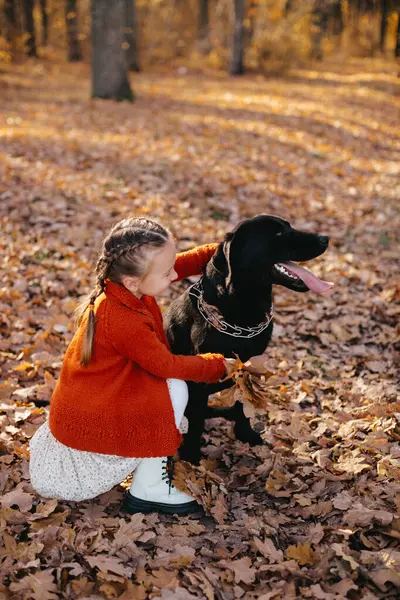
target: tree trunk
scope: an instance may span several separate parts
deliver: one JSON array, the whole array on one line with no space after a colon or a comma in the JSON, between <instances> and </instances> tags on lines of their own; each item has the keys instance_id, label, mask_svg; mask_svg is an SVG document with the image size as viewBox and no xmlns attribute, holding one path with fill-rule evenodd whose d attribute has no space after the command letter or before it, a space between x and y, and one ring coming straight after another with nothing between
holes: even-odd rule
<instances>
[{"instance_id":1,"label":"tree trunk","mask_svg":"<svg viewBox=\"0 0 400 600\"><path fill-rule=\"evenodd\" d=\"M65 7L67 42L67 56L69 62L77 62L82 60L82 55L78 32L78 25L77 4L77 0L66 0Z\"/></svg>"},{"instance_id":2,"label":"tree trunk","mask_svg":"<svg viewBox=\"0 0 400 600\"><path fill-rule=\"evenodd\" d=\"M46 46L48 42L48 19L47 4L47 0L40 0L41 15L42 25L42 46Z\"/></svg>"},{"instance_id":3,"label":"tree trunk","mask_svg":"<svg viewBox=\"0 0 400 600\"><path fill-rule=\"evenodd\" d=\"M354 0L350 3L353 5L353 24L357 29L359 23L360 17L364 14L365 10L365 5L364 0Z\"/></svg>"},{"instance_id":4,"label":"tree trunk","mask_svg":"<svg viewBox=\"0 0 400 600\"><path fill-rule=\"evenodd\" d=\"M335 35L341 35L343 31L343 21L342 4L341 0L336 0L332 6L332 33Z\"/></svg>"},{"instance_id":5,"label":"tree trunk","mask_svg":"<svg viewBox=\"0 0 400 600\"><path fill-rule=\"evenodd\" d=\"M208 27L209 29L209 0L199 0L199 6L198 29L198 36L199 40L207 39L209 32Z\"/></svg>"},{"instance_id":6,"label":"tree trunk","mask_svg":"<svg viewBox=\"0 0 400 600\"><path fill-rule=\"evenodd\" d=\"M6 39L11 45L15 39L17 22L16 17L15 5L14 0L4 0L4 11L6 23Z\"/></svg>"},{"instance_id":7,"label":"tree trunk","mask_svg":"<svg viewBox=\"0 0 400 600\"><path fill-rule=\"evenodd\" d=\"M400 9L397 13L397 25L396 38L395 57L400 57Z\"/></svg>"},{"instance_id":8,"label":"tree trunk","mask_svg":"<svg viewBox=\"0 0 400 600\"><path fill-rule=\"evenodd\" d=\"M316 0L312 13L314 24L314 31L312 35L312 40L311 57L314 59L319 61L323 59L322 44L323 38L327 35L328 27L330 6L326 7L325 0Z\"/></svg>"},{"instance_id":9,"label":"tree trunk","mask_svg":"<svg viewBox=\"0 0 400 600\"><path fill-rule=\"evenodd\" d=\"M234 11L235 15L232 51L232 58L230 70L230 75L240 75L244 73L244 25L243 25L245 6L245 0L234 0Z\"/></svg>"},{"instance_id":10,"label":"tree trunk","mask_svg":"<svg viewBox=\"0 0 400 600\"><path fill-rule=\"evenodd\" d=\"M320 61L323 59L322 45L322 41L325 31L326 25L320 13L315 15L315 20L314 22L315 28L312 34L311 58Z\"/></svg>"},{"instance_id":11,"label":"tree trunk","mask_svg":"<svg viewBox=\"0 0 400 600\"><path fill-rule=\"evenodd\" d=\"M381 22L380 27L380 49L383 53L385 49L385 43L388 25L388 20L390 9L390 0L382 0Z\"/></svg>"},{"instance_id":12,"label":"tree trunk","mask_svg":"<svg viewBox=\"0 0 400 600\"><path fill-rule=\"evenodd\" d=\"M250 0L247 4L247 18L248 24L245 30L245 42L244 47L247 48L251 44L254 34L256 22L257 9L259 5L259 0Z\"/></svg>"},{"instance_id":13,"label":"tree trunk","mask_svg":"<svg viewBox=\"0 0 400 600\"><path fill-rule=\"evenodd\" d=\"M6 27L5 36L9 45L12 58L14 58L18 50L19 45L18 40L25 36L25 8L22 0L4 0L4 4L5 26Z\"/></svg>"},{"instance_id":14,"label":"tree trunk","mask_svg":"<svg viewBox=\"0 0 400 600\"><path fill-rule=\"evenodd\" d=\"M356 0L356 8L357 16L358 18L365 13L367 9L365 0Z\"/></svg>"},{"instance_id":15,"label":"tree trunk","mask_svg":"<svg viewBox=\"0 0 400 600\"><path fill-rule=\"evenodd\" d=\"M287 16L293 9L293 4L294 4L293 0L287 0L285 6L284 11L284 15Z\"/></svg>"},{"instance_id":16,"label":"tree trunk","mask_svg":"<svg viewBox=\"0 0 400 600\"><path fill-rule=\"evenodd\" d=\"M25 30L28 35L26 45L28 56L37 57L36 37L35 35L34 20L33 16L34 0L24 0L23 5L24 9L25 23Z\"/></svg>"},{"instance_id":17,"label":"tree trunk","mask_svg":"<svg viewBox=\"0 0 400 600\"><path fill-rule=\"evenodd\" d=\"M125 8L125 0L92 0L91 8L92 24L92 97L96 98L132 101L134 97L129 83L124 46Z\"/></svg>"},{"instance_id":18,"label":"tree trunk","mask_svg":"<svg viewBox=\"0 0 400 600\"><path fill-rule=\"evenodd\" d=\"M125 0L126 7L125 32L125 46L128 71L139 72L140 70L138 62L137 43L136 7L135 0Z\"/></svg>"}]
</instances>

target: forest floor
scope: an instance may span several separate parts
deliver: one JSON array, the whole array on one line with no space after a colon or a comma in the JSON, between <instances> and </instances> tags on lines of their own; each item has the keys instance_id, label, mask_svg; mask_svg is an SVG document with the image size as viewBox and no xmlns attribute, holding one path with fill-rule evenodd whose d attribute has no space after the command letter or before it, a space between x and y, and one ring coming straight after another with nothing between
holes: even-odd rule
<instances>
[{"instance_id":1,"label":"forest floor","mask_svg":"<svg viewBox=\"0 0 400 600\"><path fill-rule=\"evenodd\" d=\"M131 78L137 98L134 104L90 100L90 74L88 65L66 65L43 61L0 67L0 216L1 220L0 355L0 471L1 599L45 600L78 598L250 600L309 598L319 600L398 598L400 583L400 409L398 381L399 313L400 81L395 63L362 59L299 69L277 79L251 75L232 80L224 74L165 67ZM103 236L114 221L126 215L151 215L164 221L177 237L179 250L221 239L239 220L262 212L280 215L297 227L331 236L329 250L313 263L313 271L336 284L329 297L275 290L275 332L269 349L270 365L281 383L274 390L263 422L266 445L251 449L234 438L230 424L220 419L208 420L204 444L204 469L216 473L203 517L125 516L119 509L124 490L122 484L92 501L78 503L40 498L31 489L28 468L30 438L46 418L49 399L73 330L72 315L77 299L92 287L92 267ZM188 283L177 284L161 301L165 307Z\"/></svg>"}]
</instances>

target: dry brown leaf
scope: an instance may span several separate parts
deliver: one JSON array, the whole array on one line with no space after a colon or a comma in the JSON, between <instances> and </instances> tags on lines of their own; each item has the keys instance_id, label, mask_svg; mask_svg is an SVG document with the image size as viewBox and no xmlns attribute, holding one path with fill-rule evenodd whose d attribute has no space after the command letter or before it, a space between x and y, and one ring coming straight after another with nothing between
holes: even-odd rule
<instances>
[{"instance_id":1,"label":"dry brown leaf","mask_svg":"<svg viewBox=\"0 0 400 600\"><path fill-rule=\"evenodd\" d=\"M184 461L180 460L175 463L174 484L180 490L192 495L204 509L206 513L211 515L216 519L218 523L223 523L228 513L228 509L226 501L227 497L227 490L223 481L219 476L207 469L208 463L202 460L199 466L192 465Z\"/></svg>"},{"instance_id":2,"label":"dry brown leaf","mask_svg":"<svg viewBox=\"0 0 400 600\"><path fill-rule=\"evenodd\" d=\"M276 549L274 544L271 540L267 538L263 541L254 536L253 544L258 551L266 558L270 559L271 562L279 562L283 560L283 555L282 551Z\"/></svg>"},{"instance_id":3,"label":"dry brown leaf","mask_svg":"<svg viewBox=\"0 0 400 600\"><path fill-rule=\"evenodd\" d=\"M234 579L236 583L240 583L242 581L243 583L250 584L255 581L256 573L256 569L252 567L252 563L250 557L244 557L238 560L230 561L224 560L219 562L219 566L230 569L234 574Z\"/></svg>"},{"instance_id":4,"label":"dry brown leaf","mask_svg":"<svg viewBox=\"0 0 400 600\"><path fill-rule=\"evenodd\" d=\"M205 65L229 49L224 46L200 58L186 57L195 20L185 8L170 16L168 3L138 2L140 33L159 31L168 23L170 32L161 45L152 39L152 58L173 46L184 26L186 38L179 61L147 68L133 79L138 100L133 107L119 103L86 100L90 70L87 64L67 65L53 57L51 47L45 48L46 59L3 61L0 72L2 136L0 159L0 264L2 285L0 289L0 491L1 569L7 585L0 584L0 596L10 600L63 597L178 598L259 598L277 600L352 597L367 600L397 600L399 563L395 548L400 539L398 358L400 281L396 268L398 257L398 77L392 60L378 58L313 64L291 70L290 78L245 77L230 84ZM233 385L222 400L228 405L242 400L245 413L264 427L265 447L237 444L231 424L220 420L207 423L202 451L214 460L188 482L206 508L206 515L129 517L120 510L124 486L118 486L94 500L82 504L28 497L30 438L47 417L49 400L59 375L64 353L73 333L72 316L78 299L90 291L97 244L115 220L133 214L154 216L172 229L179 250L222 239L239 220L262 212L278 213L296 227L332 236L328 251L309 265L317 275L336 282L332 296L301 295L280 286L274 287L275 325L266 360L252 366L269 369L264 379L237 367ZM249 16L256 28L245 59L252 62L254 48L264 43L256 32L275 33L274 53L291 38L301 50L303 30L309 44L308 18L292 23L298 8L285 16L270 3L270 12L259 9ZM137 572L134 584L123 574L91 567L85 557L108 557ZM312 562L280 558L280 549L299 542L315 548ZM344 35L351 40L369 39L366 29L380 17L378 8L356 24L359 36L352 35L346 20ZM214 10L209 23L211 38L226 39L226 27ZM163 309L189 285L184 280L170 287L159 301ZM63 20L55 11L51 34L62 37ZM389 19L387 51L393 48L395 21ZM236 582L234 570L217 565L221 560L240 564ZM324 52L335 45L328 36L323 40ZM353 562L360 564L360 575L353 581L347 573L358 574ZM82 36L88 14L83 2Z\"/></svg>"},{"instance_id":5,"label":"dry brown leaf","mask_svg":"<svg viewBox=\"0 0 400 600\"><path fill-rule=\"evenodd\" d=\"M299 565L313 564L313 558L314 554L310 544L304 544L298 543L296 546L292 545L287 548L285 554L288 558L292 558L297 561Z\"/></svg>"},{"instance_id":6,"label":"dry brown leaf","mask_svg":"<svg viewBox=\"0 0 400 600\"><path fill-rule=\"evenodd\" d=\"M342 558L349 563L350 566L352 570L354 570L358 569L359 565L354 559L353 557L349 555L348 551L346 552L342 544L335 543L331 545L332 549L335 551L336 555Z\"/></svg>"},{"instance_id":7,"label":"dry brown leaf","mask_svg":"<svg viewBox=\"0 0 400 600\"><path fill-rule=\"evenodd\" d=\"M21 512L25 512L29 511L32 507L33 502L33 498L32 494L24 492L20 489L16 489L7 493L1 498L0 502L3 507L11 507L14 505L18 506Z\"/></svg>"},{"instance_id":8,"label":"dry brown leaf","mask_svg":"<svg viewBox=\"0 0 400 600\"><path fill-rule=\"evenodd\" d=\"M36 600L57 600L58 596L56 595L57 589L57 585L55 584L53 575L50 570L42 570L44 571L39 571L33 574L29 574L17 582L12 582L9 587L11 591L17 594L21 594L25 597L30 597Z\"/></svg>"}]
</instances>

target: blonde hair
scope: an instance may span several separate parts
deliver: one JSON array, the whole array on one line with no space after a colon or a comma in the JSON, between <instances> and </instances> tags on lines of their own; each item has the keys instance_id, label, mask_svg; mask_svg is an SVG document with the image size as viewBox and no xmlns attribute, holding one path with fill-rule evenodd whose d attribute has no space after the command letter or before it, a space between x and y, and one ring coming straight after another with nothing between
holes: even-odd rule
<instances>
[{"instance_id":1,"label":"blonde hair","mask_svg":"<svg viewBox=\"0 0 400 600\"><path fill-rule=\"evenodd\" d=\"M81 356L81 366L86 366L92 358L96 321L94 310L95 299L106 289L106 279L121 284L121 276L143 276L146 272L150 261L147 250L162 248L171 238L170 232L157 222L144 218L132 218L124 219L115 224L105 239L95 268L96 280L96 286L84 299L75 310L75 320L79 326L82 322L87 309L89 310Z\"/></svg>"}]
</instances>

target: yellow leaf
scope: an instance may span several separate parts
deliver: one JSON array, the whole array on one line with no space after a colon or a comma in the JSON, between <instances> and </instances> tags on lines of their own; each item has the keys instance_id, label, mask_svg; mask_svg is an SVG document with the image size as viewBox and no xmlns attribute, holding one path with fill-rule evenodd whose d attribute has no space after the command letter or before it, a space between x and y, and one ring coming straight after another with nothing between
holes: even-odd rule
<instances>
[{"instance_id":1,"label":"yellow leaf","mask_svg":"<svg viewBox=\"0 0 400 600\"><path fill-rule=\"evenodd\" d=\"M313 551L309 543L304 544L298 543L297 546L289 546L285 553L287 558L291 558L295 559L299 565L313 564Z\"/></svg>"},{"instance_id":2,"label":"yellow leaf","mask_svg":"<svg viewBox=\"0 0 400 600\"><path fill-rule=\"evenodd\" d=\"M26 361L25 361L13 369L15 371L21 372L33 369L34 367L34 365L33 364Z\"/></svg>"}]
</instances>

